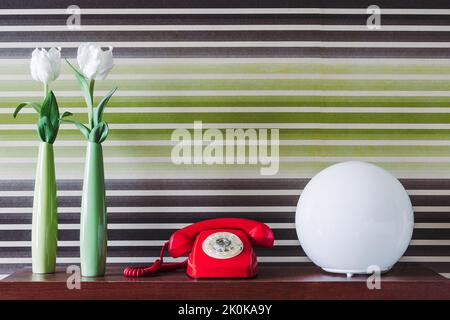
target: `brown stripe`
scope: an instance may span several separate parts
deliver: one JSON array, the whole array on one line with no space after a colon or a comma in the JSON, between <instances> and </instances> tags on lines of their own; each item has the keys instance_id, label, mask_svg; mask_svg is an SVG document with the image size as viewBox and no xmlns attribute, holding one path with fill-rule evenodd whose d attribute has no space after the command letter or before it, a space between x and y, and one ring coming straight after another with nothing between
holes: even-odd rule
<instances>
[{"instance_id":1,"label":"brown stripe","mask_svg":"<svg viewBox=\"0 0 450 320\"><path fill-rule=\"evenodd\" d=\"M108 239L113 240L160 240L169 239L171 235L176 229L140 229L139 230L129 229L122 230L116 229L110 229L108 232ZM448 229L415 229L412 238L415 240L450 240L450 233ZM2 230L0 233L0 241L30 241L31 234L31 230ZM295 229L274 229L273 231L277 240L294 240L298 239L297 234ZM58 240L63 240L72 241L79 240L79 230L59 230ZM450 255L450 251L446 254Z\"/></svg>"},{"instance_id":2,"label":"brown stripe","mask_svg":"<svg viewBox=\"0 0 450 320\"><path fill-rule=\"evenodd\" d=\"M107 190L264 190L303 189L310 179L179 179L139 179L135 180L121 179L107 179L106 184ZM400 179L400 181L406 189L417 190L450 190L450 179ZM34 180L0 180L0 191L32 191L34 188ZM82 184L81 180L58 180L58 190L82 190Z\"/></svg>"}]
</instances>

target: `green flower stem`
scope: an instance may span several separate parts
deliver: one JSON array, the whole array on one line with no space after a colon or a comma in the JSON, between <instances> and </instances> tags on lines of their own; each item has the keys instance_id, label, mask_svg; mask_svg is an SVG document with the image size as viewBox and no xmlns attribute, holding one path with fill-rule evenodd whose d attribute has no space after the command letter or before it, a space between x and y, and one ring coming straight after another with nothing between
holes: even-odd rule
<instances>
[{"instance_id":1,"label":"green flower stem","mask_svg":"<svg viewBox=\"0 0 450 320\"><path fill-rule=\"evenodd\" d=\"M89 141L87 148L81 212L80 239L80 247L81 269L82 276L94 277L104 275L105 271L107 246L107 235L106 204L103 159L102 147L101 144Z\"/></svg>"},{"instance_id":2,"label":"green flower stem","mask_svg":"<svg viewBox=\"0 0 450 320\"><path fill-rule=\"evenodd\" d=\"M55 270L57 245L57 234L58 224L57 209L56 186L53 145L45 142L41 142L39 148L38 161L36 173L32 220L32 267L33 273L53 273Z\"/></svg>"},{"instance_id":3,"label":"green flower stem","mask_svg":"<svg viewBox=\"0 0 450 320\"><path fill-rule=\"evenodd\" d=\"M49 87L48 83L45 83L44 86L44 98L47 97L47 96L49 92Z\"/></svg>"},{"instance_id":4,"label":"green flower stem","mask_svg":"<svg viewBox=\"0 0 450 320\"><path fill-rule=\"evenodd\" d=\"M95 81L93 78L89 83L89 93L91 101L91 104L92 108L88 108L91 110L88 110L89 121L90 129L93 129L94 127L93 113L94 113L93 107L94 105L94 91Z\"/></svg>"}]
</instances>

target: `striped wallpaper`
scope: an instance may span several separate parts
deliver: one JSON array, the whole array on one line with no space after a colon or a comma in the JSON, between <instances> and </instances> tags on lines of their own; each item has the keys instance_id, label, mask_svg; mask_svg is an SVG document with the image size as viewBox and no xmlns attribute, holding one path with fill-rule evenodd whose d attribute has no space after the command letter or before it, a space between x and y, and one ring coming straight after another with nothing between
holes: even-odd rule
<instances>
[{"instance_id":1,"label":"striped wallpaper","mask_svg":"<svg viewBox=\"0 0 450 320\"><path fill-rule=\"evenodd\" d=\"M309 263L297 240L294 225L294 212L299 195L311 176L323 168L339 161L357 159L375 163L389 170L399 178L411 196L415 211L415 229L412 243L400 263L423 263L450 277L450 48L450 3L435 1L380 1L382 30L370 31L366 26L368 1L321 1L319 8L314 1L264 0L173 1L139 0L16 1L2 0L0 4L0 274L6 274L31 261L30 236L33 183L37 151L36 116L29 110L13 121L12 112L18 101L40 98L42 89L29 75L29 58L33 47L61 46L63 56L74 59L79 42L91 41L114 46L115 66L108 79L97 83L98 97L115 84L120 88L111 100L105 116L111 127L110 136L104 145L109 221L108 263L116 265L150 262L157 256L161 245L175 229L206 218L236 216L261 220L273 227L277 240L275 249L257 249L260 262L274 264ZM203 128L280 128L280 170L276 176L260 176L259 165L174 165L170 160L172 131L177 128L192 129L194 121L203 121ZM73 127L63 125L55 146L59 191L60 225L58 263L62 264L78 263L79 211L85 149L85 139ZM61 78L53 87L63 109L75 113L80 121L87 118L80 92L68 69L64 65ZM72 4L80 5L82 12L80 30L68 30L66 8Z\"/></svg>"}]
</instances>

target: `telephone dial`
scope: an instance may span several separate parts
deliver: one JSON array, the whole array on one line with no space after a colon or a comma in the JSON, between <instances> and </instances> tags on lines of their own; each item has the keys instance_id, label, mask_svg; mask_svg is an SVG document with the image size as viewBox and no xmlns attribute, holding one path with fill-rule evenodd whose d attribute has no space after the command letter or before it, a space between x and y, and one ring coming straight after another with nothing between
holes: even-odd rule
<instances>
[{"instance_id":1,"label":"telephone dial","mask_svg":"<svg viewBox=\"0 0 450 320\"><path fill-rule=\"evenodd\" d=\"M220 218L198 222L177 231L171 236L169 241L164 244L161 250L160 257L150 267L127 267L124 271L124 277L136 277L147 276L158 272L186 268L187 275L193 278L248 278L256 276L257 270L257 258L252 246L271 248L274 242L274 236L270 228L263 223L247 219L233 218ZM166 246L171 256L175 258L189 253L188 258L182 262L164 264L163 257Z\"/></svg>"}]
</instances>

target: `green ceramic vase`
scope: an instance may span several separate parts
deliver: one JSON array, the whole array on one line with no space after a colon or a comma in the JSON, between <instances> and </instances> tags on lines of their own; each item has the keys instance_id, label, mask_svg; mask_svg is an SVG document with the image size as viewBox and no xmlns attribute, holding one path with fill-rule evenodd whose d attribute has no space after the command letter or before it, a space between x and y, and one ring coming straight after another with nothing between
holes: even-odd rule
<instances>
[{"instance_id":1,"label":"green ceramic vase","mask_svg":"<svg viewBox=\"0 0 450 320\"><path fill-rule=\"evenodd\" d=\"M40 142L36 175L34 196L33 203L32 226L32 272L40 274L56 272L55 271L57 244L58 219L57 212L56 184L55 173L53 145L46 142Z\"/></svg>"},{"instance_id":2,"label":"green ceramic vase","mask_svg":"<svg viewBox=\"0 0 450 320\"><path fill-rule=\"evenodd\" d=\"M103 276L105 272L107 245L106 197L105 196L105 188L103 158L102 148L101 144L89 141L87 149L81 211L80 238L81 275L87 277L92 277Z\"/></svg>"}]
</instances>

